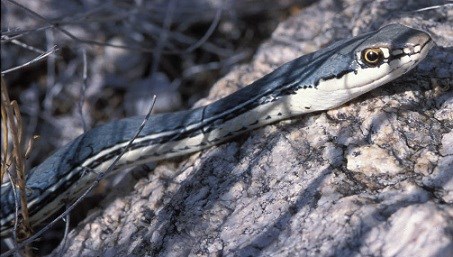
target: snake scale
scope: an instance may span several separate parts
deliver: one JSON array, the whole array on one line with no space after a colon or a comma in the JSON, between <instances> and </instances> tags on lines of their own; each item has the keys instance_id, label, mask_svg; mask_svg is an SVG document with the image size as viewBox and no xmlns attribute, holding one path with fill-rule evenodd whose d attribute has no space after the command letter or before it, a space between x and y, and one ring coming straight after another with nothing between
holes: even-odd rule
<instances>
[{"instance_id":1,"label":"snake scale","mask_svg":"<svg viewBox=\"0 0 453 257\"><path fill-rule=\"evenodd\" d=\"M376 31L370 32L336 42L323 49L297 58L283 65L249 85L228 96L206 106L190 110L164 114L153 115L119 161L116 170L144 163L192 153L223 142L243 133L274 122L307 113L335 108L369 91L396 79L416 66L427 54L434 44L427 33L398 24L390 24ZM96 179L99 172L104 172L127 144L136 132L144 117L133 117L113 121L88 131L57 151L28 173L26 180L28 205L30 216L30 223L35 226L41 223L68 203L73 202ZM8 181L1 185L1 212L0 222L2 235L8 234L14 225L16 204L13 190L17 189Z\"/></svg>"}]
</instances>

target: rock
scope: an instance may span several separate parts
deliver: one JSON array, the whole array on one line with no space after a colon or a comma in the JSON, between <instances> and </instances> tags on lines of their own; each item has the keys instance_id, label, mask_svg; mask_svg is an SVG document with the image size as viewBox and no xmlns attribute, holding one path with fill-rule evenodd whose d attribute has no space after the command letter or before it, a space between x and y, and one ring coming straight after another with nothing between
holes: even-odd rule
<instances>
[{"instance_id":1,"label":"rock","mask_svg":"<svg viewBox=\"0 0 453 257\"><path fill-rule=\"evenodd\" d=\"M134 190L103 204L98 210L69 233L65 247L61 246L53 252L68 256L339 256L452 256L453 176L453 160L451 156L453 56L448 35L453 34L453 27L437 21L446 21L453 15L450 6L419 12L413 11L427 6L420 2L356 0L341 1L321 0L280 24L271 38L261 46L251 64L239 66L212 88L211 93L202 103L209 103L230 93L264 75L283 63L341 38L376 29L386 24L396 22L427 30L439 44L415 70L395 81L334 110L309 115L290 121L278 123L252 132L233 141L185 158L181 162L171 161L163 163L136 184Z\"/></svg>"}]
</instances>

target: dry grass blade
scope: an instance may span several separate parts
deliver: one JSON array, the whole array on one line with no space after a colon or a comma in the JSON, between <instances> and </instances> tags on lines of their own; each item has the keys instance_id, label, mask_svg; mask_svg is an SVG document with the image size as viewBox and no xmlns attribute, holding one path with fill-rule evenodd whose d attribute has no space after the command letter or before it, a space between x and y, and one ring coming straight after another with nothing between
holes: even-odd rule
<instances>
[{"instance_id":1,"label":"dry grass blade","mask_svg":"<svg viewBox=\"0 0 453 257\"><path fill-rule=\"evenodd\" d=\"M56 46L53 46L55 47L51 50L43 54L41 54L35 58L23 64L6 70L2 71L1 72L2 75L21 69L34 63L38 62L42 60L48 56L52 54L57 50Z\"/></svg>"},{"instance_id":2,"label":"dry grass blade","mask_svg":"<svg viewBox=\"0 0 453 257\"><path fill-rule=\"evenodd\" d=\"M15 39L11 39L11 43L21 47L28 50L35 52L39 54L46 54L46 51L42 50L27 44L22 42L19 40ZM8 38L6 35L5 38Z\"/></svg>"},{"instance_id":3,"label":"dry grass blade","mask_svg":"<svg viewBox=\"0 0 453 257\"><path fill-rule=\"evenodd\" d=\"M414 12L422 12L435 9L445 7L450 8L448 7L453 7L453 3L446 3L444 4L438 5L434 5L423 8L413 11Z\"/></svg>"},{"instance_id":4,"label":"dry grass blade","mask_svg":"<svg viewBox=\"0 0 453 257\"><path fill-rule=\"evenodd\" d=\"M1 162L0 181L4 181L4 175L5 177L7 171L11 165L10 161L11 157L9 149L9 140L8 142L9 133L7 121L8 121L7 117L7 113L6 109L7 103L2 101L4 99L3 95L5 92L3 91L4 81L2 76L1 80L2 94L1 100L2 98L1 109Z\"/></svg>"},{"instance_id":5,"label":"dry grass blade","mask_svg":"<svg viewBox=\"0 0 453 257\"><path fill-rule=\"evenodd\" d=\"M10 100L6 84L2 76L1 81L2 120L2 145L2 171L2 181L4 176L11 168L15 169L14 175L11 175L13 188L19 188L19 196L20 200L22 221L19 228L20 234L19 240L29 237L32 232L29 220L29 215L27 205L25 179L25 152L23 149L23 131L21 115L17 102ZM8 139L9 134L13 145L9 146L9 138ZM26 249L26 255L30 254L30 249ZM18 223L18 218L16 214L16 227Z\"/></svg>"}]
</instances>

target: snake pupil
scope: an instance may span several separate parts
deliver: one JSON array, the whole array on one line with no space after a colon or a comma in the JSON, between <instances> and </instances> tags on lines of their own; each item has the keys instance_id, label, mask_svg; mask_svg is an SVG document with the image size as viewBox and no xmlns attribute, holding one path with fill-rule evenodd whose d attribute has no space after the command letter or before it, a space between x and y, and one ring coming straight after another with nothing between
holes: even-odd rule
<instances>
[{"instance_id":1,"label":"snake pupil","mask_svg":"<svg viewBox=\"0 0 453 257\"><path fill-rule=\"evenodd\" d=\"M370 62L374 62L378 59L379 55L375 52L371 51L367 53L367 58Z\"/></svg>"}]
</instances>

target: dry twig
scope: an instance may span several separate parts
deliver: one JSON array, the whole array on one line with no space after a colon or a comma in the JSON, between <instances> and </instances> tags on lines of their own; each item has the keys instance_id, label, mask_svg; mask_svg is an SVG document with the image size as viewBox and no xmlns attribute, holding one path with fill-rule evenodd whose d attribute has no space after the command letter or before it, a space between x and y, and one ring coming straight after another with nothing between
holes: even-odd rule
<instances>
[{"instance_id":1,"label":"dry twig","mask_svg":"<svg viewBox=\"0 0 453 257\"><path fill-rule=\"evenodd\" d=\"M27 149L23 151L23 132L22 121L20 111L16 101L11 101L9 97L7 87L3 77L1 79L1 103L2 125L2 161L1 178L2 182L5 174L8 174L11 180L11 184L14 189L19 188L20 207L22 221L18 230L18 203L19 201L16 196L16 212L14 234L15 239L19 240L19 241L31 235L32 231L29 220L29 215L27 205L26 191L25 174L25 162ZM9 145L9 136L11 136L12 146ZM25 250L26 254L31 253L29 248ZM14 173L10 170L12 167L15 171ZM18 238L17 231L21 232Z\"/></svg>"}]
</instances>

